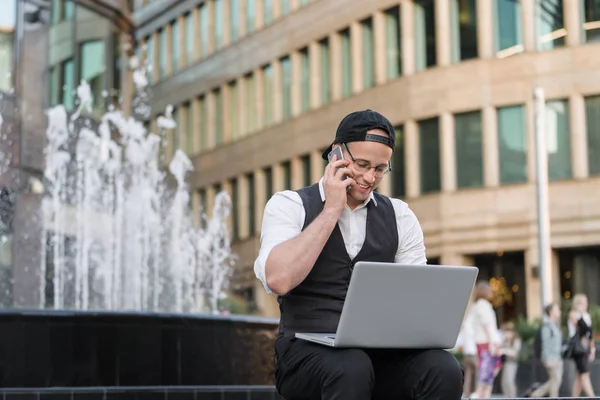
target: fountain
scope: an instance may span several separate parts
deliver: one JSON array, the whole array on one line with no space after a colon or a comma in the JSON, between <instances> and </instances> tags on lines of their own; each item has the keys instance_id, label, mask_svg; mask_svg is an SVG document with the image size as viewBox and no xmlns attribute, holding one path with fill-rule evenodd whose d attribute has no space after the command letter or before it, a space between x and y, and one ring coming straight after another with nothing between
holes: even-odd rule
<instances>
[{"instance_id":1,"label":"fountain","mask_svg":"<svg viewBox=\"0 0 600 400\"><path fill-rule=\"evenodd\" d=\"M140 121L112 107L99 117L94 113L90 86L83 80L77 88L77 110L70 116L61 104L47 110L42 233L47 243L41 265L40 304L36 310L0 309L0 386L4 388L60 387L72 397L76 397L76 387L107 394L111 387L155 387L193 386L190 393L229 390L222 387L215 389L197 388L201 385L270 385L273 378L272 352L277 320L259 317L219 314L219 301L225 295L236 257L232 252L226 222L231 210L231 201L226 191L216 194L212 215L202 214L203 223L194 227L186 176L193 168L191 160L179 149L174 152L169 164L165 166L166 137L175 126L170 105L158 120L158 132L149 132ZM135 115L149 116L146 72L134 57L131 62L136 93L133 105ZM273 387L267 387L265 391L270 399Z\"/></svg>"},{"instance_id":2,"label":"fountain","mask_svg":"<svg viewBox=\"0 0 600 400\"><path fill-rule=\"evenodd\" d=\"M189 312L218 312L218 300L223 297L236 256L231 252L226 222L232 205L227 192L217 193L212 219L205 216L206 227L194 228L189 207L191 197L184 176L194 168L184 151L176 150L168 166L171 177L159 167L164 155L166 133L176 127L170 105L158 121L159 133L148 132L140 121L111 108L92 129L93 120L82 118L82 111L92 112L92 97L88 83L83 80L77 90L79 105L74 114L69 116L61 104L47 111L48 120L45 175L48 195L44 202L45 226L50 238L51 247L43 266L51 268L52 287L47 289L45 281L40 289L44 294L51 293L52 307L57 309L134 310ZM140 98L147 98L145 91L147 83L143 69L136 69L134 75L135 89L143 94L136 96L136 111L147 114L150 110ZM175 182L175 188L167 187L168 178Z\"/></svg>"}]
</instances>

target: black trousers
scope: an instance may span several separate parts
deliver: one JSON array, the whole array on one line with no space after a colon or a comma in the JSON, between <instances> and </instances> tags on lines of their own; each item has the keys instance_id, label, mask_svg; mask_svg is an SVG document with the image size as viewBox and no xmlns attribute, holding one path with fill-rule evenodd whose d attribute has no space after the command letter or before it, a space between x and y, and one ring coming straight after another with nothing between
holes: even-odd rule
<instances>
[{"instance_id":1,"label":"black trousers","mask_svg":"<svg viewBox=\"0 0 600 400\"><path fill-rule=\"evenodd\" d=\"M275 370L276 384L279 393L287 400L346 400L395 399L460 400L462 394L463 376L461 367L453 355L443 350L422 350L336 349L293 338L279 338L276 344L276 366Z\"/></svg>"}]
</instances>

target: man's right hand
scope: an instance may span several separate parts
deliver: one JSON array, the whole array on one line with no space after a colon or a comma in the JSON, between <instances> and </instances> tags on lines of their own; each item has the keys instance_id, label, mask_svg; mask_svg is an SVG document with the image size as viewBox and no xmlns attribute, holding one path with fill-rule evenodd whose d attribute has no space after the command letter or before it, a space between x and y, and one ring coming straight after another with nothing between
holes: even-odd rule
<instances>
[{"instance_id":1,"label":"man's right hand","mask_svg":"<svg viewBox=\"0 0 600 400\"><path fill-rule=\"evenodd\" d=\"M323 187L325 194L325 203L324 208L329 209L338 213L341 213L346 206L347 202L347 188L351 185L355 184L353 177L353 172L347 167L350 162L344 159L340 160L335 159L328 163L324 172ZM346 175L345 179L342 178Z\"/></svg>"}]
</instances>

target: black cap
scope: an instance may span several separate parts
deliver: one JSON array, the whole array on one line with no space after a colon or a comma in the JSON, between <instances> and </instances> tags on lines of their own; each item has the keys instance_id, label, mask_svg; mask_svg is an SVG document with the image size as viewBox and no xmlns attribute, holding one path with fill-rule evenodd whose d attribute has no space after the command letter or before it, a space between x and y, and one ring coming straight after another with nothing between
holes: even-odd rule
<instances>
[{"instance_id":1,"label":"black cap","mask_svg":"<svg viewBox=\"0 0 600 400\"><path fill-rule=\"evenodd\" d=\"M369 109L365 110L353 112L346 116L340 123L337 129L335 138L333 142L322 154L323 159L327 160L329 152L331 152L334 144L345 143L356 141L372 141L381 143L390 146L394 151L395 141L395 131L392 124L386 117L375 111ZM388 133L388 137L379 135L367 134L368 131L374 129L381 129Z\"/></svg>"}]
</instances>

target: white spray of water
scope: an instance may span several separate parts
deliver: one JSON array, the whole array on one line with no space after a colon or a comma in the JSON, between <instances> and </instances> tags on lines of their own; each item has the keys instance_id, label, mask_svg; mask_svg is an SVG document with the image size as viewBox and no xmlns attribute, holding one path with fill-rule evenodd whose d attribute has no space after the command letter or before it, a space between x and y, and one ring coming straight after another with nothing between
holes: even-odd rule
<instances>
[{"instance_id":1,"label":"white spray of water","mask_svg":"<svg viewBox=\"0 0 600 400\"><path fill-rule=\"evenodd\" d=\"M223 297L235 258L231 251L226 221L232 204L226 191L216 195L213 217L207 219L206 228L195 229L191 217L189 189L184 178L194 167L184 151L177 150L168 167L172 180L159 165L160 147L167 131L176 128L171 105L158 120L159 133L148 132L140 122L115 109L105 113L99 121L84 118L86 112L91 112L92 94L89 85L83 80L77 90L79 105L74 114L69 117L62 104L47 111L48 119L45 178L47 183L47 200L44 204L46 230L52 238L51 244L53 307L61 309L144 310L186 312L217 311L218 300ZM148 84L144 67L134 69L134 83L137 95L137 109L143 113L150 108L140 100ZM132 60L129 66L137 66L137 60ZM168 181L175 181L175 187L170 187ZM43 283L40 289L43 294L46 290Z\"/></svg>"}]
</instances>

